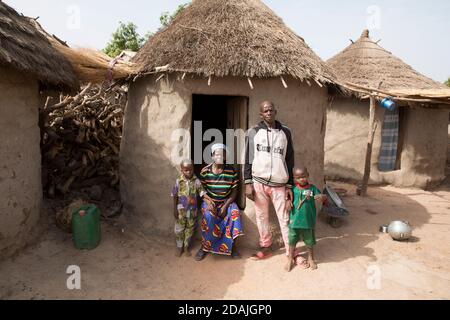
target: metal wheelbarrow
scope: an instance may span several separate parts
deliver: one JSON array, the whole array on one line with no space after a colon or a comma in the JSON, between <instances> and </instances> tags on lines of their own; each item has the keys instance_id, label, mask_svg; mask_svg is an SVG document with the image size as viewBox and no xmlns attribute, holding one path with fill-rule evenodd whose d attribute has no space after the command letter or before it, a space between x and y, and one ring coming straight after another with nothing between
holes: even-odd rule
<instances>
[{"instance_id":1,"label":"metal wheelbarrow","mask_svg":"<svg viewBox=\"0 0 450 320\"><path fill-rule=\"evenodd\" d=\"M325 214L327 214L327 221L330 226L334 228L340 228L342 225L342 219L348 216L349 212L346 207L341 198L333 188L326 183L323 193L327 196L328 200L327 199L327 204L323 206L322 211Z\"/></svg>"}]
</instances>

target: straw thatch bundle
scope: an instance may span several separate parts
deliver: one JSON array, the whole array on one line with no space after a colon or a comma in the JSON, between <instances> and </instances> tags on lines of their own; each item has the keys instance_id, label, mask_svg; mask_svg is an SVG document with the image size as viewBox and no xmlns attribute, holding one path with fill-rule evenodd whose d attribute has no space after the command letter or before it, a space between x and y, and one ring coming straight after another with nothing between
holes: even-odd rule
<instances>
[{"instance_id":1,"label":"straw thatch bundle","mask_svg":"<svg viewBox=\"0 0 450 320\"><path fill-rule=\"evenodd\" d=\"M278 16L259 0L194 0L189 6L176 16L171 24L151 38L138 53L132 61L138 64L139 73L150 73L160 66L167 66L167 72L182 72L208 76L222 77L226 76L266 78L287 75L299 79L314 80L324 83L333 83L335 78L331 70L308 46L305 41L288 28Z\"/></svg>"},{"instance_id":2,"label":"straw thatch bundle","mask_svg":"<svg viewBox=\"0 0 450 320\"><path fill-rule=\"evenodd\" d=\"M0 65L11 66L16 69L34 76L43 83L61 87L68 87L72 88L77 87L77 80L72 67L65 57L54 49L48 40L29 23L28 19L20 15L13 9L0 0Z\"/></svg>"},{"instance_id":3,"label":"straw thatch bundle","mask_svg":"<svg viewBox=\"0 0 450 320\"><path fill-rule=\"evenodd\" d=\"M135 73L135 69L131 63L118 59L114 65L112 65L113 59L101 52L96 50L84 48L72 48L64 46L55 42L54 47L68 59L71 63L80 82L89 83L100 83L106 80L117 80L126 78Z\"/></svg>"},{"instance_id":4,"label":"straw thatch bundle","mask_svg":"<svg viewBox=\"0 0 450 320\"><path fill-rule=\"evenodd\" d=\"M360 90L369 92L374 91L384 94L401 97L407 99L441 99L445 100L450 98L450 91L444 85L429 78L419 73L391 53L385 50L370 38L368 30L364 30L359 40L353 43L341 52L329 60L328 63L333 69L338 76L339 80L344 83L346 87L357 91Z\"/></svg>"},{"instance_id":5,"label":"straw thatch bundle","mask_svg":"<svg viewBox=\"0 0 450 320\"><path fill-rule=\"evenodd\" d=\"M134 64L126 61L119 56L117 59L113 59L100 51L84 48L72 48L57 38L56 36L48 34L35 19L29 18L30 23L43 35L48 39L52 46L66 58L71 64L79 81L83 83L101 83L107 80L116 80L126 78L135 73L135 68Z\"/></svg>"}]
</instances>

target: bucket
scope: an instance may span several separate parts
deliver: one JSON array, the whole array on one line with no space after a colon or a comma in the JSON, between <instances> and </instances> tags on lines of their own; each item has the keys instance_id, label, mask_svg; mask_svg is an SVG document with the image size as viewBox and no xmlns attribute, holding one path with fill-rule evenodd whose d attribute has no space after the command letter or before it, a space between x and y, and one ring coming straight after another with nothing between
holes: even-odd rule
<instances>
[{"instance_id":1,"label":"bucket","mask_svg":"<svg viewBox=\"0 0 450 320\"><path fill-rule=\"evenodd\" d=\"M382 107L390 111L395 111L397 107L397 105L394 101L389 98L386 98L382 100L380 104L381 104Z\"/></svg>"}]
</instances>

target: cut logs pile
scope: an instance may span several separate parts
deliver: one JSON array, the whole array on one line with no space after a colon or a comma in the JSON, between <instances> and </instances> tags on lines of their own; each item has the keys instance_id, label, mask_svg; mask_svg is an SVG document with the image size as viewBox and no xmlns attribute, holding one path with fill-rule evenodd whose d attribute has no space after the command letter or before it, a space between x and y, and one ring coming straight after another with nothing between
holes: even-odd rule
<instances>
[{"instance_id":1,"label":"cut logs pile","mask_svg":"<svg viewBox=\"0 0 450 320\"><path fill-rule=\"evenodd\" d=\"M44 106L40 110L40 119L43 165L43 187L49 197L54 197L58 195L65 195L73 190L79 190L93 186L106 185L113 188L118 189L119 185L119 153L122 134L123 116L126 103L126 89L118 86L106 90L102 87L89 84L82 88L81 92L74 96L67 96L61 95L57 103L52 104L52 98L48 97Z\"/></svg>"}]
</instances>

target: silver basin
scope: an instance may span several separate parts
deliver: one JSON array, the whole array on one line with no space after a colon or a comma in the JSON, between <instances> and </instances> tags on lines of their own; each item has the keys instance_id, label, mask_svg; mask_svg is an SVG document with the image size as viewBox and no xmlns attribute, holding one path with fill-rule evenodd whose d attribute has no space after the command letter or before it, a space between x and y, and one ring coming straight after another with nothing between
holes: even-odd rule
<instances>
[{"instance_id":1,"label":"silver basin","mask_svg":"<svg viewBox=\"0 0 450 320\"><path fill-rule=\"evenodd\" d=\"M388 232L391 237L395 240L401 241L402 240L407 240L411 238L412 234L412 228L409 222L403 221L392 221L388 228Z\"/></svg>"}]
</instances>

